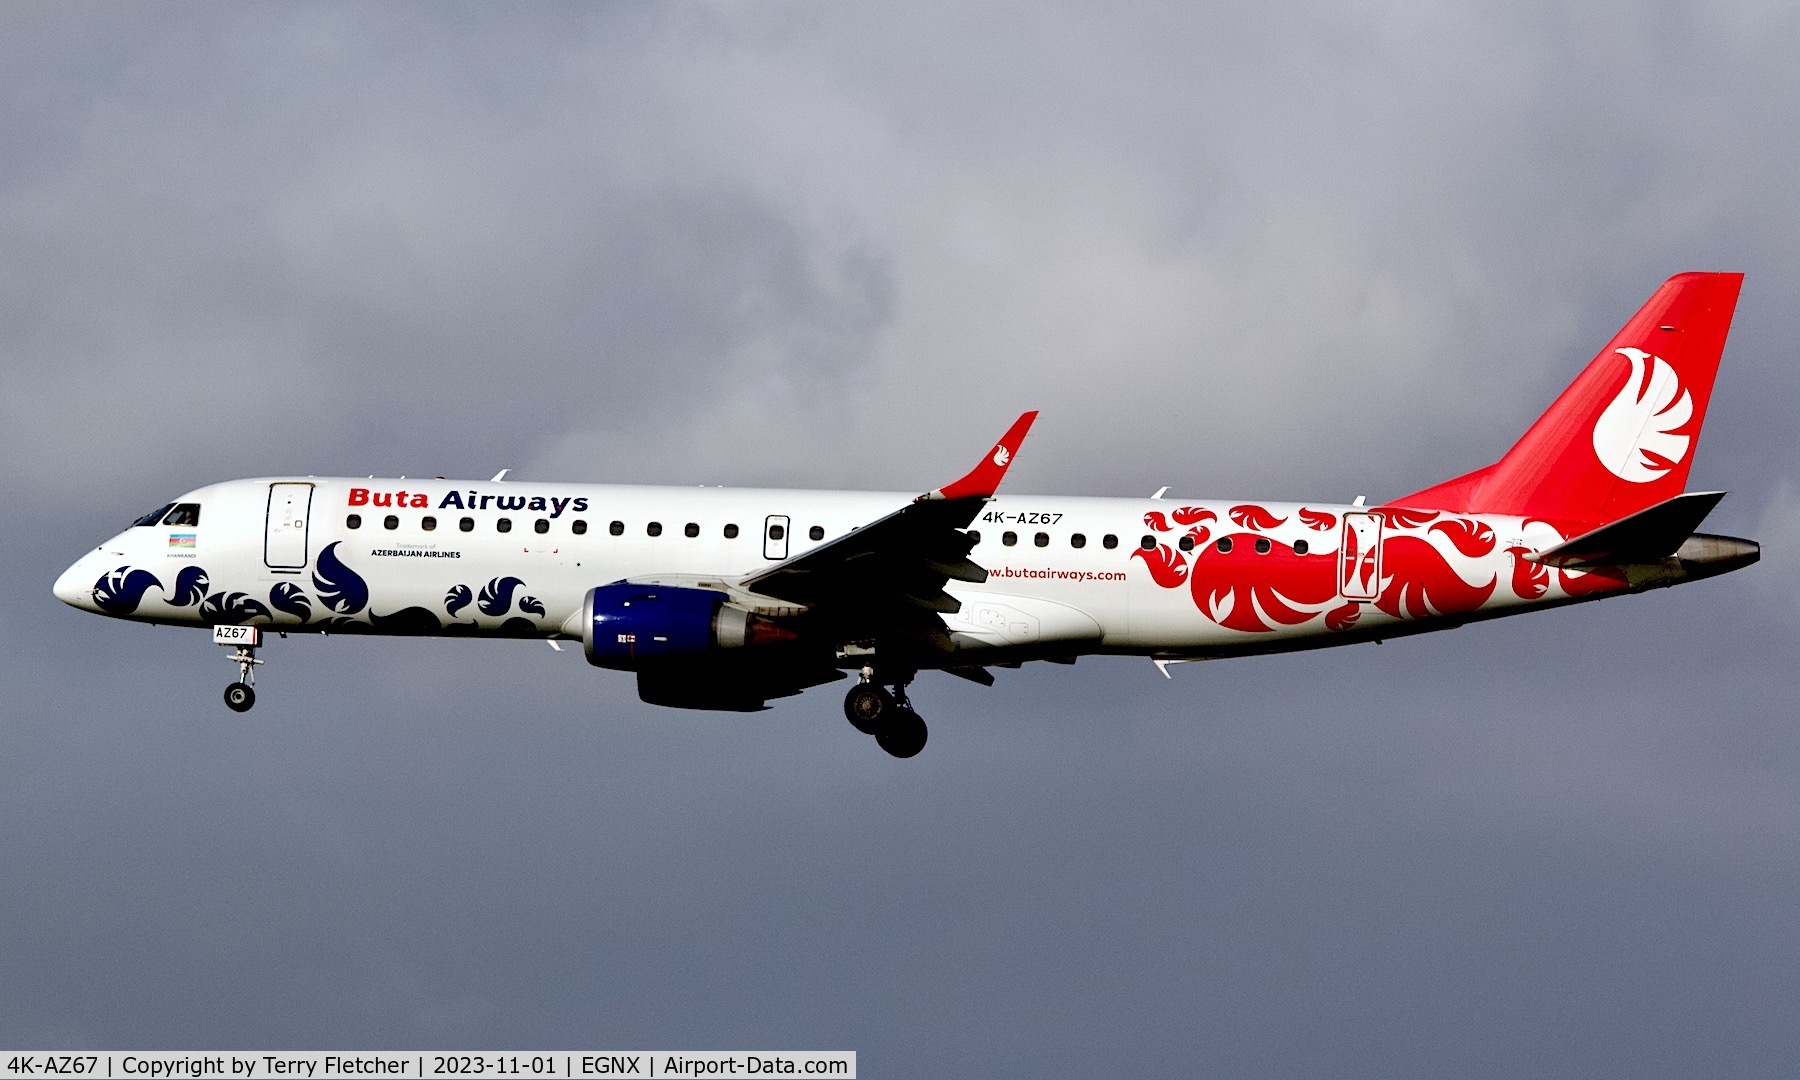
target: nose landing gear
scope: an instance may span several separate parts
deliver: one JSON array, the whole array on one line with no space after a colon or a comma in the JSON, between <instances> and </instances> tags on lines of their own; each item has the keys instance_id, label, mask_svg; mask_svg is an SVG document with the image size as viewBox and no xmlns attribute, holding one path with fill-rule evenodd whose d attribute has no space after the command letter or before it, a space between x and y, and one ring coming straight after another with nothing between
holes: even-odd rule
<instances>
[{"instance_id":1,"label":"nose landing gear","mask_svg":"<svg viewBox=\"0 0 1800 1080\"><path fill-rule=\"evenodd\" d=\"M891 693L876 681L872 669L864 668L859 683L846 694L844 707L847 720L860 732L874 736L878 745L887 753L897 758L911 758L922 751L928 739L928 726L912 707L904 691L910 678L895 682Z\"/></svg>"},{"instance_id":2,"label":"nose landing gear","mask_svg":"<svg viewBox=\"0 0 1800 1080\"><path fill-rule=\"evenodd\" d=\"M239 666L239 681L229 684L223 694L225 704L235 712L246 712L255 704L254 677L254 666L265 662L255 657L255 650L261 643L261 628L248 626L214 626L214 643L235 647L230 660Z\"/></svg>"}]
</instances>

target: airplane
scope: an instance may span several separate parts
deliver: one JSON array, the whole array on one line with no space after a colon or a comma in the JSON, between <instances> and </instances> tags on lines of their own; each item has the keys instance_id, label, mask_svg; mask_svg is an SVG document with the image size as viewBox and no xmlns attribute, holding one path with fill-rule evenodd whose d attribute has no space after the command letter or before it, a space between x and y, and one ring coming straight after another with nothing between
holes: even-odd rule
<instances>
[{"instance_id":1,"label":"airplane","mask_svg":"<svg viewBox=\"0 0 1800 1080\"><path fill-rule=\"evenodd\" d=\"M224 697L231 710L249 710L264 631L518 638L578 641L592 665L635 673L643 701L678 708L745 711L856 674L843 703L849 722L895 758L919 754L929 733L906 691L920 671L940 671L991 686L994 669L1095 654L1151 657L1167 677L1169 664L1375 641L1700 580L1756 563L1757 542L1695 531L1725 493L1684 489L1741 284L1741 273L1681 273L1665 282L1498 462L1383 504L1191 499L997 495L1037 412L1025 412L964 477L925 493L726 489L513 482L502 472L488 481L279 476L205 485L157 508L77 561L53 584L56 598L85 611L141 622L209 628L240 670Z\"/></svg>"}]
</instances>

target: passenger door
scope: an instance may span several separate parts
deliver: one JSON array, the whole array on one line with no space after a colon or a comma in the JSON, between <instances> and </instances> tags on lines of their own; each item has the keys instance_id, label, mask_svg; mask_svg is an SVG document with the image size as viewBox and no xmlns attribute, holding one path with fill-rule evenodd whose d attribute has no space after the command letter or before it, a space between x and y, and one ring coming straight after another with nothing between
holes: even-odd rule
<instances>
[{"instance_id":1,"label":"passenger door","mask_svg":"<svg viewBox=\"0 0 1800 1080\"><path fill-rule=\"evenodd\" d=\"M270 485L266 517L265 550L265 565L276 570L300 570L308 563L309 513L313 485L309 483L275 483Z\"/></svg>"},{"instance_id":2,"label":"passenger door","mask_svg":"<svg viewBox=\"0 0 1800 1080\"><path fill-rule=\"evenodd\" d=\"M1346 600L1373 601L1378 597L1381 586L1380 565L1380 539L1383 519L1378 514L1354 512L1344 515L1339 574L1340 593Z\"/></svg>"}]
</instances>

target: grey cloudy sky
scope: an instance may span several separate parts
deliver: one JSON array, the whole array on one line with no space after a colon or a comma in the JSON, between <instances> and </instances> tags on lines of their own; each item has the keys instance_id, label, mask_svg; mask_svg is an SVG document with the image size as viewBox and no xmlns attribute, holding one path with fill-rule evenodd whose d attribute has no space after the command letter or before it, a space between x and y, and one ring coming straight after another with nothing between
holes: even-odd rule
<instances>
[{"instance_id":1,"label":"grey cloudy sky","mask_svg":"<svg viewBox=\"0 0 1800 1080\"><path fill-rule=\"evenodd\" d=\"M0 10L0 477L10 512L0 567L15 616L0 626L0 1045L222 1047L854 1047L870 1075L1790 1076L1799 1068L1800 733L1793 722L1800 618L1800 389L1791 354L1800 284L1800 13L1749 0L1710 4L882 5L282 6L13 4ZM1761 539L1766 561L1718 582L1383 646L1156 671L1120 660L1006 674L993 690L928 677L916 689L934 736L919 760L892 762L845 726L830 689L751 717L660 712L636 701L632 682L536 644L290 639L269 650L257 711L239 719L217 702L230 670L201 634L97 621L51 599L54 574L131 517L205 481L265 473L425 474L923 489L954 475L1023 407L1045 411L1009 482L1017 491L1335 498L1395 496L1496 457L1664 277L1692 268L1749 274L1692 484L1732 490L1709 527Z\"/></svg>"}]
</instances>

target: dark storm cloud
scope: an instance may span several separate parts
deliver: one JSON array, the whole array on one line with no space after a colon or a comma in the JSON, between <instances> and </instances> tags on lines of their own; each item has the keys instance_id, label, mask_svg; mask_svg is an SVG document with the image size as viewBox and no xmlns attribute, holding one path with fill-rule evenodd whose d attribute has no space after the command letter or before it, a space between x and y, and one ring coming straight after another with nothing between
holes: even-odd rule
<instances>
[{"instance_id":1,"label":"dark storm cloud","mask_svg":"<svg viewBox=\"0 0 1800 1080\"><path fill-rule=\"evenodd\" d=\"M391 51L412 29L336 9L298 18L235 14L226 29L193 11L155 36L185 43L166 66L142 60L62 118L70 149L11 189L4 224L21 278L8 297L9 353L27 392L15 399L9 432L21 463L57 421L27 402L85 397L89 408L119 412L110 434L145 450L142 460L205 460L175 417L209 417L226 426L278 415L264 459L275 470L317 457L316 440L370 448L392 467L489 469L492 454L515 455L580 420L641 435L642 402L662 402L682 410L726 409L735 385L781 385L802 406L842 385L889 301L880 258L857 235L823 243L739 177L687 175L655 164L657 136L635 112L615 109L652 81L651 62L600 17L559 47L483 17L467 37L428 33L410 68L394 70ZM408 433L437 427L482 434L482 456L443 464L441 439L416 440ZM92 471L109 471L119 442L88 445ZM499 39L497 57L479 44L491 33ZM155 408L117 410L127 400Z\"/></svg>"},{"instance_id":2,"label":"dark storm cloud","mask_svg":"<svg viewBox=\"0 0 1800 1080\"><path fill-rule=\"evenodd\" d=\"M79 1045L853 1045L870 1071L931 1075L1210 1071L1238 1075L1778 1074L1800 1054L1779 1002L1795 999L1793 643L1800 634L1795 339L1796 16L1755 5L1345 6L1169 7L10 7L0 18L0 479L8 499L7 721L0 728L0 1042ZM279 641L251 718L225 716L215 697L229 670L196 634L103 623L53 604L49 581L89 543L178 491L236 474L365 472L923 488L956 474L1020 408L1046 410L1010 481L1019 490L1382 498L1496 457L1667 275L1696 267L1750 272L1693 483L1734 490L1709 527L1763 538L1763 566L1694 588L1335 653L1155 670L1140 660L1007 674L993 691L922 679L933 745L900 767L845 729L829 688L749 718L653 711L620 679L533 644Z\"/></svg>"}]
</instances>

